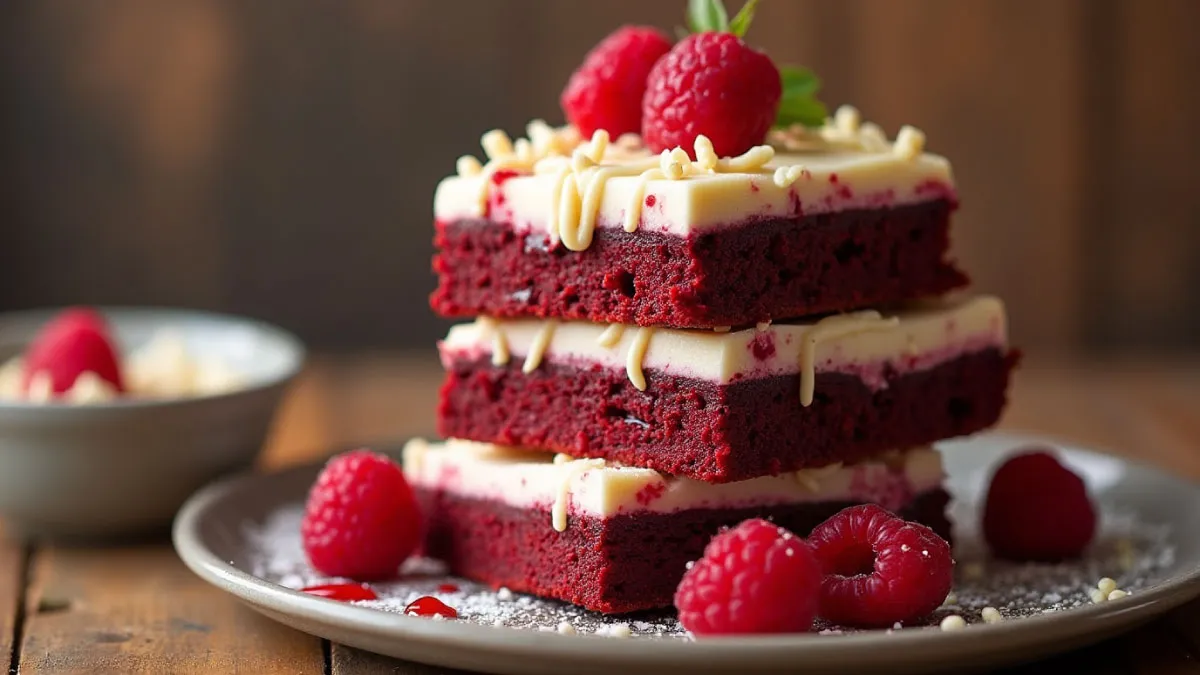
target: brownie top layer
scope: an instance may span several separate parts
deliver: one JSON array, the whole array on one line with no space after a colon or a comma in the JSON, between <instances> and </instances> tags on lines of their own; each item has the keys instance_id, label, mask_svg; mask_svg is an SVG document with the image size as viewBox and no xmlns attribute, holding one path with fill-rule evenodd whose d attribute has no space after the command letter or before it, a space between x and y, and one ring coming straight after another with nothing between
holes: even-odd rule
<instances>
[{"instance_id":1,"label":"brownie top layer","mask_svg":"<svg viewBox=\"0 0 1200 675\"><path fill-rule=\"evenodd\" d=\"M684 236L709 229L824 212L886 208L897 205L956 198L950 164L945 158L924 152L924 134L908 126L891 142L876 124L862 123L856 109L845 107L817 131L797 128L773 132L766 144L737 157L717 158L705 136L697 139L693 162L683 148L653 156L636 135L626 134L612 143L603 130L585 142L571 126L555 129L539 121L529 124L527 137L513 142L501 131L488 132L483 138L487 164L468 156L458 160L458 174L444 179L436 190L434 212L439 221L485 218L524 231L549 232L552 244L559 241L569 250L586 250L596 228L646 229Z\"/></svg>"},{"instance_id":2,"label":"brownie top layer","mask_svg":"<svg viewBox=\"0 0 1200 675\"><path fill-rule=\"evenodd\" d=\"M550 508L554 529L565 530L567 513L585 513L602 517L643 512L665 513L695 508L735 508L797 503L858 501L878 503L893 510L903 507L916 494L939 487L944 476L940 453L928 447L893 452L850 465L837 464L778 475L716 485L681 477L668 476L651 469L622 466L599 459L575 459L562 455L453 439L437 444L414 438L404 448L404 470L410 482L419 487L437 489L525 508Z\"/></svg>"},{"instance_id":3,"label":"brownie top layer","mask_svg":"<svg viewBox=\"0 0 1200 675\"><path fill-rule=\"evenodd\" d=\"M745 379L801 373L801 403L811 402L817 372L835 372L856 375L872 388L886 386L886 375L929 368L968 352L1007 347L1006 320L1003 303L996 297L979 296L964 300L935 300L887 314L871 311L834 315L816 321L771 323L729 332L655 328L531 319L499 320L482 316L473 323L455 325L438 347L447 370L458 360L490 355L494 364L503 365L513 358L523 359L525 372L532 372L543 361L624 369L639 390L645 387L644 369L723 384Z\"/></svg>"}]
</instances>

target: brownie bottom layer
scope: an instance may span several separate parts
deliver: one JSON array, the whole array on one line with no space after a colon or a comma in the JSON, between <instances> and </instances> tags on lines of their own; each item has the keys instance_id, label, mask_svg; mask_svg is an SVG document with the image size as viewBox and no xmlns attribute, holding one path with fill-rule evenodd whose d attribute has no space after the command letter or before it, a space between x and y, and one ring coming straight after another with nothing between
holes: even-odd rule
<instances>
[{"instance_id":1,"label":"brownie bottom layer","mask_svg":"<svg viewBox=\"0 0 1200 675\"><path fill-rule=\"evenodd\" d=\"M888 387L873 392L857 377L835 373L817 373L814 400L807 408L799 402L799 374L744 380L725 385L647 371L647 391L637 391L623 371L547 363L525 375L518 359L505 366L493 366L487 356L452 362L441 392L437 426L441 436L565 452L577 457L597 457L709 482L728 482L834 463L855 461L891 449L913 447L975 432L996 423L1004 407L1010 371L1017 361L1016 353L992 349L963 355L927 370L887 376Z\"/></svg>"},{"instance_id":2,"label":"brownie bottom layer","mask_svg":"<svg viewBox=\"0 0 1200 675\"><path fill-rule=\"evenodd\" d=\"M671 513L635 513L604 518L570 515L567 530L558 533L551 526L548 508L528 509L419 487L416 492L429 519L425 553L445 561L452 573L497 587L565 601L602 613L624 613L672 606L674 591L689 562L700 557L708 541L721 528L755 517L766 518L804 537L815 527L850 503L829 502L732 509L694 509ZM927 525L948 540L952 528L944 512L950 496L940 488L917 494L898 515Z\"/></svg>"},{"instance_id":3,"label":"brownie bottom layer","mask_svg":"<svg viewBox=\"0 0 1200 675\"><path fill-rule=\"evenodd\" d=\"M967 284L968 278L947 259L951 201L936 201L886 208L806 215L723 228L685 238L652 231L599 230L590 248L577 252L550 246L545 233L517 234L506 224L480 219L437 223L434 265L440 283L431 297L432 309L445 316L536 316L645 325L699 327L749 325L757 322L888 304L907 299L939 295Z\"/></svg>"}]
</instances>

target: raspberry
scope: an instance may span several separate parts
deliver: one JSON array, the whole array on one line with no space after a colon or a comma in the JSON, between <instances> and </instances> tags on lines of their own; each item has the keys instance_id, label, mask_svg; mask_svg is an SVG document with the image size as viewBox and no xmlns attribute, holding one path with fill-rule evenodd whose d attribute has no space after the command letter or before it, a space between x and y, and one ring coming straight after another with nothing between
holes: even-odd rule
<instances>
[{"instance_id":1,"label":"raspberry","mask_svg":"<svg viewBox=\"0 0 1200 675\"><path fill-rule=\"evenodd\" d=\"M706 547L703 557L688 570L679 584L674 598L681 624L688 630L698 635L799 632L810 630L816 612L821 573L808 545L801 539L784 529L760 519L753 519L715 536Z\"/></svg>"},{"instance_id":2,"label":"raspberry","mask_svg":"<svg viewBox=\"0 0 1200 675\"><path fill-rule=\"evenodd\" d=\"M825 574L822 584L819 613L825 619L836 624L865 627L880 627L913 620L929 614L943 602L952 587L954 562L949 544L923 525L906 521L873 503L845 508L814 529L808 540Z\"/></svg>"},{"instance_id":3,"label":"raspberry","mask_svg":"<svg viewBox=\"0 0 1200 675\"><path fill-rule=\"evenodd\" d=\"M327 575L352 578L360 581L381 579L394 575L403 561L419 547L422 531L422 519L415 497L399 466L386 456L362 449L341 454L329 461L310 490L301 529L304 548L313 567Z\"/></svg>"},{"instance_id":4,"label":"raspberry","mask_svg":"<svg viewBox=\"0 0 1200 675\"><path fill-rule=\"evenodd\" d=\"M81 374L91 372L107 382L120 392L125 390L115 348L104 319L94 311L84 308L71 308L60 313L35 336L25 355L21 389L27 391L34 376L43 373L49 374L54 394L63 394L71 389Z\"/></svg>"},{"instance_id":5,"label":"raspberry","mask_svg":"<svg viewBox=\"0 0 1200 675\"><path fill-rule=\"evenodd\" d=\"M642 134L644 142L654 152L681 147L691 153L697 136L703 134L711 141L718 156L738 155L761 143L775 121L781 97L781 78L778 69L766 55L750 48L733 34L712 32L693 35L683 39L665 56L656 63L648 78L642 109Z\"/></svg>"},{"instance_id":6,"label":"raspberry","mask_svg":"<svg viewBox=\"0 0 1200 675\"><path fill-rule=\"evenodd\" d=\"M609 35L588 53L582 65L574 72L561 96L560 102L567 119L578 128L584 137L589 137L598 129L605 129L613 139L624 133L637 133L641 126L641 103L646 87L647 76L656 61L671 49L671 42L657 29L638 26L625 26Z\"/></svg>"},{"instance_id":7,"label":"raspberry","mask_svg":"<svg viewBox=\"0 0 1200 675\"><path fill-rule=\"evenodd\" d=\"M983 517L984 537L995 556L1014 560L1054 562L1079 556L1093 538L1096 527L1096 514L1082 479L1060 463L1053 455L1045 451L1032 449L1007 460L993 475L987 495Z\"/></svg>"}]
</instances>

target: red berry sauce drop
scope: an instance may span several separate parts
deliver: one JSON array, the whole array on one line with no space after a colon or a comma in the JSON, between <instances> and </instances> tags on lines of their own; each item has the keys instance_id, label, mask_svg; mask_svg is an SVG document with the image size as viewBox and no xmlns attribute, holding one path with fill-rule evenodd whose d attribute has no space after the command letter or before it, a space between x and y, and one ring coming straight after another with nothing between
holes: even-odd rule
<instances>
[{"instance_id":1,"label":"red berry sauce drop","mask_svg":"<svg viewBox=\"0 0 1200 675\"><path fill-rule=\"evenodd\" d=\"M447 593L451 593L456 592L460 590L458 586L454 584L448 583L443 583L438 586L437 589L438 592Z\"/></svg>"},{"instance_id":2,"label":"red berry sauce drop","mask_svg":"<svg viewBox=\"0 0 1200 675\"><path fill-rule=\"evenodd\" d=\"M378 597L372 589L364 584L346 583L311 586L300 590L305 593L325 598L342 601L374 600Z\"/></svg>"},{"instance_id":3,"label":"red berry sauce drop","mask_svg":"<svg viewBox=\"0 0 1200 675\"><path fill-rule=\"evenodd\" d=\"M456 619L458 615L457 611L440 600L431 596L423 596L418 598L406 606L404 610L404 615L427 617L432 617L435 615L440 615L444 618L449 619Z\"/></svg>"}]
</instances>

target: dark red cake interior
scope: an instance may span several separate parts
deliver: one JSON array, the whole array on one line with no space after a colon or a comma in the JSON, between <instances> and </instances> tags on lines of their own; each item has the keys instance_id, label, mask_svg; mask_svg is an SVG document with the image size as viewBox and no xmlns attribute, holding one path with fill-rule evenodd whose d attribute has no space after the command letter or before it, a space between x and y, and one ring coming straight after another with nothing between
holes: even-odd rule
<instances>
[{"instance_id":1,"label":"dark red cake interior","mask_svg":"<svg viewBox=\"0 0 1200 675\"><path fill-rule=\"evenodd\" d=\"M885 304L939 294L968 284L968 278L947 259L952 201L942 199L911 205L816 214L715 228L686 237L656 232L602 228L588 249L577 252L549 246L546 233L516 234L508 225L483 219L466 219L436 223L434 268L440 283L430 299L433 309L444 316L461 317L483 314L501 317L530 316L680 327L732 326Z\"/></svg>"},{"instance_id":2,"label":"dark red cake interior","mask_svg":"<svg viewBox=\"0 0 1200 675\"><path fill-rule=\"evenodd\" d=\"M729 482L843 461L855 461L890 449L911 447L974 432L996 423L1004 407L1010 371L1018 359L1015 353L991 349L959 356L927 370L889 375L887 387L874 392L855 376L820 372L815 377L815 401L808 408L799 404L799 374L738 381L727 385L646 371L647 391L637 391L623 370L544 363L530 374L522 374L519 359L497 368L487 355L452 362L440 395L438 430L442 436L565 452L578 457L598 457L709 482Z\"/></svg>"},{"instance_id":3,"label":"dark red cake interior","mask_svg":"<svg viewBox=\"0 0 1200 675\"><path fill-rule=\"evenodd\" d=\"M547 508L524 509L497 502L420 488L417 494L430 520L425 553L445 561L452 573L511 590L564 600L601 613L624 613L671 606L674 591L689 562L699 558L711 537L723 526L731 526L749 518L764 517L802 536L850 503L828 502L731 509L693 509L670 513L634 513L605 518L571 515L566 530L558 533L551 526L551 516ZM943 537L949 539L951 526L944 513L950 495L938 488L918 495L899 515L926 524Z\"/></svg>"}]
</instances>

